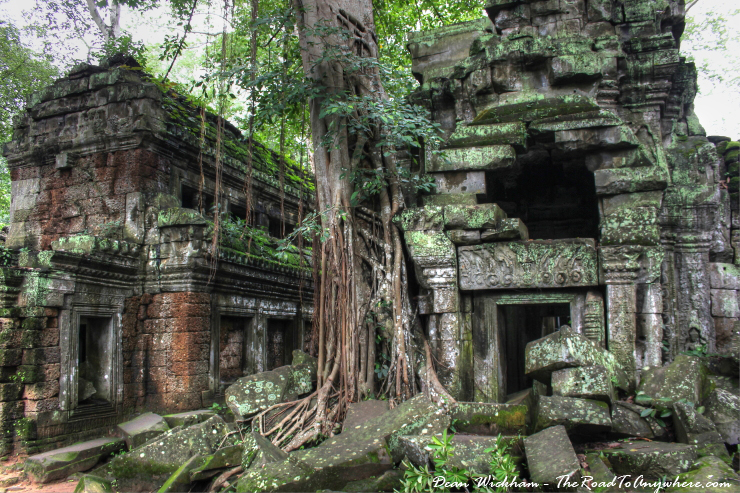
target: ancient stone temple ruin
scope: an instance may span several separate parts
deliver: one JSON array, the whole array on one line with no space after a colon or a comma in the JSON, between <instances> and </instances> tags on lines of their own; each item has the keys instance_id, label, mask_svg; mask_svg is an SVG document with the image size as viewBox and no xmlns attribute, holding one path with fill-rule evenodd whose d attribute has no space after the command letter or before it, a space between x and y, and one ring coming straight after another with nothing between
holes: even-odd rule
<instances>
[{"instance_id":1,"label":"ancient stone temple ruin","mask_svg":"<svg viewBox=\"0 0 740 493\"><path fill-rule=\"evenodd\" d=\"M311 323L312 281L308 260L293 253L278 259L273 239L289 232L312 202L312 178L297 165L256 143L248 178L248 144L230 123L219 129L218 119L171 92L166 92L121 62L101 67L83 65L35 97L15 127L14 140L5 148L12 179L11 223L4 249L2 341L2 422L26 426L15 435L30 449L96 434L121 421L125 415L142 410L175 412L209 406L237 377L289 364L292 349L303 347L304 324ZM227 216L246 217L247 185L251 191L251 223L265 232L259 245L227 227ZM223 210L217 263L213 255L213 209ZM278 179L280 165L285 167L283 184ZM225 142L218 156L216 139Z\"/></svg>"},{"instance_id":2,"label":"ancient stone temple ruin","mask_svg":"<svg viewBox=\"0 0 740 493\"><path fill-rule=\"evenodd\" d=\"M238 463L244 468L236 491L343 489L355 480L374 480L345 491L389 491L398 486L402 458L419 467L429 464L428 440L456 423L455 451L466 458L465 468L487 474L488 462L476 463L500 433L511 435L515 455L526 449L527 477L543 482L583 468L570 441L635 437L656 441L636 448L606 448L610 467L596 454L588 459L591 471L661 477L684 473L698 456L728 470L728 449L740 443L738 388L740 249L739 142L706 135L695 114L696 68L679 53L685 12L683 0L489 0L485 18L408 36L413 72L421 84L410 99L426 108L445 134L441 148L426 148L407 164L411 173L430 175L437 185L435 194L407 194L406 209L393 220L403 232L413 278L414 300L442 382L458 403L441 405L422 393L391 409L385 400L352 403L340 432L318 445L286 454L258 433L234 444L234 430L217 415L140 416L136 426L124 422L114 449L137 449L112 460L82 482L141 481L149 490L182 491ZM304 216L313 202L311 177L298 166L257 144L250 175L247 145L237 130L150 82L137 71L111 61L102 67L82 66L32 100L5 152L13 179L12 223L5 242L0 350L0 421L14 431L4 436L6 452L15 444L31 452L98 435L140 411L171 413L202 408L224 398L236 418L252 417L278 401L290 402L311 390L311 357L290 360L291 350L305 347L312 300L309 251L278 257L270 246ZM108 459L110 445L94 443L90 463L46 456L28 460L40 481L56 479ZM224 227L218 250L214 248L214 209L245 218L268 231L256 247ZM638 389L651 399L670 401L675 436L636 403ZM708 418L693 410L701 402Z\"/></svg>"},{"instance_id":3,"label":"ancient stone temple ruin","mask_svg":"<svg viewBox=\"0 0 740 493\"><path fill-rule=\"evenodd\" d=\"M422 85L411 97L426 106L447 135L442 150L427 149L424 170L434 176L438 193L423 198L423 207L407 210L400 220L421 288L419 311L427 317L429 334L448 370L444 381L461 399L496 402L533 384L525 375L524 350L526 344L549 334L564 325L610 351L627 372L632 387L643 369L663 366L684 351L706 345L708 352L728 353L732 334L738 332L737 270L740 215L737 188L737 145L722 137L707 137L693 110L697 70L680 55L679 46L684 24L683 1L551 0L547 1L491 0L486 7L488 18L409 36L413 72Z\"/></svg>"}]
</instances>

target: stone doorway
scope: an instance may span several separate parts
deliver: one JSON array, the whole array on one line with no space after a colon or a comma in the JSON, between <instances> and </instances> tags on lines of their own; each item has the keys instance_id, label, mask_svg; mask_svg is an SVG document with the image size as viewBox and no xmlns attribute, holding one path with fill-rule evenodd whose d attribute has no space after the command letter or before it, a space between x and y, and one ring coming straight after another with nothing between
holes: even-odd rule
<instances>
[{"instance_id":1,"label":"stone doorway","mask_svg":"<svg viewBox=\"0 0 740 493\"><path fill-rule=\"evenodd\" d=\"M532 379L525 376L525 365L524 356L527 343L553 333L566 324L570 325L570 305L565 303L547 304L498 305L499 333L504 350L502 354L502 366L504 374L505 388L504 393L508 395L523 390L532 386Z\"/></svg>"},{"instance_id":2,"label":"stone doorway","mask_svg":"<svg viewBox=\"0 0 740 493\"><path fill-rule=\"evenodd\" d=\"M113 364L113 326L111 317L94 317L87 316L79 318L78 333L77 389L77 407L88 406L110 406L113 402L113 388L112 384L114 371Z\"/></svg>"},{"instance_id":3,"label":"stone doorway","mask_svg":"<svg viewBox=\"0 0 740 493\"><path fill-rule=\"evenodd\" d=\"M479 292L473 295L472 326L473 370L474 394L467 397L480 402L505 402L508 395L529 387L532 383L524 374L524 351L527 343L540 338L559 329L561 325L569 324L578 332L583 332L586 291L552 291L542 290L518 292Z\"/></svg>"},{"instance_id":4,"label":"stone doorway","mask_svg":"<svg viewBox=\"0 0 740 493\"><path fill-rule=\"evenodd\" d=\"M291 363L292 359L292 350L294 349L293 338L293 320L269 319L267 325L266 358L267 370L271 370Z\"/></svg>"},{"instance_id":5,"label":"stone doorway","mask_svg":"<svg viewBox=\"0 0 740 493\"><path fill-rule=\"evenodd\" d=\"M247 317L231 316L221 316L219 326L219 393L223 393L225 389L239 378L248 374L248 360L247 356L248 340L248 331L251 326L252 319Z\"/></svg>"}]
</instances>

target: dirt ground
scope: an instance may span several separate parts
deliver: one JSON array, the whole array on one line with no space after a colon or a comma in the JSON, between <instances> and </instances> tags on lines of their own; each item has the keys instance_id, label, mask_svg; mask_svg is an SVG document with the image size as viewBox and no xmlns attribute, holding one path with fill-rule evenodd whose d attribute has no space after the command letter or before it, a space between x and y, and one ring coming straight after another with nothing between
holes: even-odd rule
<instances>
[{"instance_id":1,"label":"dirt ground","mask_svg":"<svg viewBox=\"0 0 740 493\"><path fill-rule=\"evenodd\" d=\"M12 456L0 461L0 493L73 493L79 479L70 479L46 484L32 483L25 475L22 469L26 456Z\"/></svg>"}]
</instances>

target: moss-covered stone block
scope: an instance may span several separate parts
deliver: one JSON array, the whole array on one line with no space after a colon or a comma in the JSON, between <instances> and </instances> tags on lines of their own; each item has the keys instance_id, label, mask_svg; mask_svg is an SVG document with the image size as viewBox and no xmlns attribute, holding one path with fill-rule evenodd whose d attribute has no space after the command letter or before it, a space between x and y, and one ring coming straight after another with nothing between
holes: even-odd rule
<instances>
[{"instance_id":1,"label":"moss-covered stone block","mask_svg":"<svg viewBox=\"0 0 740 493\"><path fill-rule=\"evenodd\" d=\"M488 229L484 229L480 235L481 242L486 242L510 240L529 240L529 234L528 229L522 220L518 218L507 218L501 220L496 227Z\"/></svg>"},{"instance_id":2,"label":"moss-covered stone block","mask_svg":"<svg viewBox=\"0 0 740 493\"><path fill-rule=\"evenodd\" d=\"M706 410L705 414L714 424L721 435L724 442L730 445L737 445L740 441L740 396L724 389L714 389L709 395L706 401Z\"/></svg>"},{"instance_id":3,"label":"moss-covered stone block","mask_svg":"<svg viewBox=\"0 0 740 493\"><path fill-rule=\"evenodd\" d=\"M460 124L445 143L445 147L453 148L493 145L510 145L520 149L526 148L527 131L523 123L501 123L499 124L471 125L468 126Z\"/></svg>"},{"instance_id":4,"label":"moss-covered stone block","mask_svg":"<svg viewBox=\"0 0 740 493\"><path fill-rule=\"evenodd\" d=\"M690 445L673 443L637 441L626 441L620 443L618 447L601 451L607 458L615 473L630 475L635 478L641 474L645 480L659 480L666 476L672 478L688 470L697 458L695 447Z\"/></svg>"},{"instance_id":5,"label":"moss-covered stone block","mask_svg":"<svg viewBox=\"0 0 740 493\"><path fill-rule=\"evenodd\" d=\"M406 209L396 216L393 220L396 225L403 231L407 231L442 230L443 226L443 207L439 206L427 206L419 208L412 208Z\"/></svg>"},{"instance_id":6,"label":"moss-covered stone block","mask_svg":"<svg viewBox=\"0 0 740 493\"><path fill-rule=\"evenodd\" d=\"M444 207L444 225L445 229L467 229L472 230L494 228L499 224L499 222L507 217L505 212L496 204L481 204L476 206L450 205Z\"/></svg>"},{"instance_id":7,"label":"moss-covered stone block","mask_svg":"<svg viewBox=\"0 0 740 493\"><path fill-rule=\"evenodd\" d=\"M160 228L171 226L189 226L194 225L205 226L207 223L205 219L198 211L179 207L172 208L160 211L157 218L157 223Z\"/></svg>"},{"instance_id":8,"label":"moss-covered stone block","mask_svg":"<svg viewBox=\"0 0 740 493\"><path fill-rule=\"evenodd\" d=\"M660 228L658 222L658 209L653 207L635 207L637 208L625 209L604 217L601 222L601 245L636 245L655 246L660 244Z\"/></svg>"},{"instance_id":9,"label":"moss-covered stone block","mask_svg":"<svg viewBox=\"0 0 740 493\"><path fill-rule=\"evenodd\" d=\"M740 491L740 477L732 468L717 457L707 456L699 459L691 465L690 470L679 475L676 479L680 484L665 489L666 493L725 493L729 491ZM697 486L686 487L680 483L690 483Z\"/></svg>"},{"instance_id":10,"label":"moss-covered stone block","mask_svg":"<svg viewBox=\"0 0 740 493\"><path fill-rule=\"evenodd\" d=\"M684 399L695 404L701 402L703 398L708 397L712 390L708 375L708 371L698 357L679 354L670 365L658 368L653 368L643 371L638 391L654 399L668 398L666 404L671 408L674 402Z\"/></svg>"},{"instance_id":11,"label":"moss-covered stone block","mask_svg":"<svg viewBox=\"0 0 740 493\"><path fill-rule=\"evenodd\" d=\"M628 385L627 375L624 369L612 354L585 337L569 328L564 328L543 338L528 343L525 349L525 370L526 374L546 384L550 384L552 373L561 369L585 366L603 366L609 374L610 379L615 386L626 389Z\"/></svg>"},{"instance_id":12,"label":"moss-covered stone block","mask_svg":"<svg viewBox=\"0 0 740 493\"><path fill-rule=\"evenodd\" d=\"M565 428L561 426L554 426L524 438L524 448L531 480L542 485L546 484L553 485L553 490L562 476L571 476L571 481L578 482L579 476L580 464Z\"/></svg>"},{"instance_id":13,"label":"moss-covered stone block","mask_svg":"<svg viewBox=\"0 0 740 493\"><path fill-rule=\"evenodd\" d=\"M608 432L612 426L609 407L605 402L583 399L554 396L541 396L538 400L534 427L536 431L542 430L552 426L563 425L570 435L587 435L595 433Z\"/></svg>"},{"instance_id":14,"label":"moss-covered stone block","mask_svg":"<svg viewBox=\"0 0 740 493\"><path fill-rule=\"evenodd\" d=\"M80 480L74 490L74 493L113 493L113 489L111 481L91 475L85 475Z\"/></svg>"},{"instance_id":15,"label":"moss-covered stone block","mask_svg":"<svg viewBox=\"0 0 740 493\"><path fill-rule=\"evenodd\" d=\"M570 115L599 110L599 106L594 99L577 94L552 97L534 93L528 95L520 101L495 106L481 111L474 120L474 124L482 124L530 121L566 115Z\"/></svg>"},{"instance_id":16,"label":"moss-covered stone block","mask_svg":"<svg viewBox=\"0 0 740 493\"><path fill-rule=\"evenodd\" d=\"M441 155L434 155L426 170L428 172L465 171L488 170L497 169L507 167L513 164L516 158L516 153L513 147L506 145L490 145L492 146L471 147L456 149L449 149L441 153Z\"/></svg>"},{"instance_id":17,"label":"moss-covered stone block","mask_svg":"<svg viewBox=\"0 0 740 493\"><path fill-rule=\"evenodd\" d=\"M466 402L459 402L453 408L450 414L454 428L459 432L483 435L514 434L525 433L528 419L528 407L524 405Z\"/></svg>"},{"instance_id":18,"label":"moss-covered stone block","mask_svg":"<svg viewBox=\"0 0 740 493\"><path fill-rule=\"evenodd\" d=\"M473 193L462 193L458 194L444 194L426 195L422 197L423 206L441 206L443 207L447 205L477 205L478 203L477 194Z\"/></svg>"},{"instance_id":19,"label":"moss-covered stone block","mask_svg":"<svg viewBox=\"0 0 740 493\"><path fill-rule=\"evenodd\" d=\"M410 252L411 257L446 257L452 259L456 258L456 251L454 245L443 231L406 231L404 234L405 243Z\"/></svg>"},{"instance_id":20,"label":"moss-covered stone block","mask_svg":"<svg viewBox=\"0 0 740 493\"><path fill-rule=\"evenodd\" d=\"M119 438L101 438L84 442L29 457L24 463L24 470L34 481L44 483L62 479L74 473L88 470L95 466L101 459L121 450L125 449L125 442Z\"/></svg>"},{"instance_id":21,"label":"moss-covered stone block","mask_svg":"<svg viewBox=\"0 0 740 493\"><path fill-rule=\"evenodd\" d=\"M609 403L615 400L615 393L609 374L604 367L596 365L563 369L552 373L551 378L551 384L554 396L582 398L603 401Z\"/></svg>"}]
</instances>

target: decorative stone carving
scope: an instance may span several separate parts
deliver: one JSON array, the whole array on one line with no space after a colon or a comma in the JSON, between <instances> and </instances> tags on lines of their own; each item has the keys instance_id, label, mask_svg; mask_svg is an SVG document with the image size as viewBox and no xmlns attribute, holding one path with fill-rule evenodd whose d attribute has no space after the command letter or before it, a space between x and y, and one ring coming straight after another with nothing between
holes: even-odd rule
<instances>
[{"instance_id":1,"label":"decorative stone carving","mask_svg":"<svg viewBox=\"0 0 740 493\"><path fill-rule=\"evenodd\" d=\"M458 248L460 276L460 287L464 290L489 289L547 288L583 286L592 286L598 284L596 249L593 240L582 239L548 241L544 240L494 243Z\"/></svg>"},{"instance_id":2,"label":"decorative stone carving","mask_svg":"<svg viewBox=\"0 0 740 493\"><path fill-rule=\"evenodd\" d=\"M603 297L600 292L591 291L587 295L586 300L586 304L584 312L583 329L583 335L594 342L604 349L606 337L604 316L605 314Z\"/></svg>"}]
</instances>

